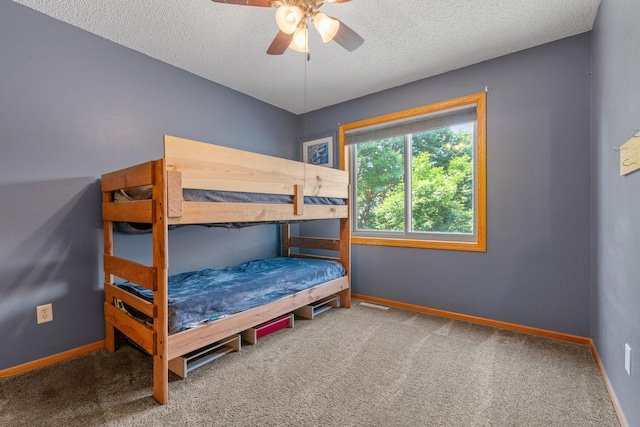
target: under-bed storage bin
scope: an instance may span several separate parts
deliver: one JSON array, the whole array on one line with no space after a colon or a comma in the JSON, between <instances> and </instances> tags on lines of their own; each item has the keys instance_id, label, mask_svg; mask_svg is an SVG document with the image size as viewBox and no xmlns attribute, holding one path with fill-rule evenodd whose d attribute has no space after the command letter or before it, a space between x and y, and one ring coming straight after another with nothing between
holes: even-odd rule
<instances>
[{"instance_id":1,"label":"under-bed storage bin","mask_svg":"<svg viewBox=\"0 0 640 427\"><path fill-rule=\"evenodd\" d=\"M169 369L182 378L186 378L187 373L217 359L226 354L233 351L240 351L241 347L241 342L240 335L235 335L179 357L169 360L168 365Z\"/></svg>"},{"instance_id":2,"label":"under-bed storage bin","mask_svg":"<svg viewBox=\"0 0 640 427\"><path fill-rule=\"evenodd\" d=\"M249 329L242 332L242 339L251 344L255 344L258 339L284 328L294 328L294 314L289 313Z\"/></svg>"},{"instance_id":3,"label":"under-bed storage bin","mask_svg":"<svg viewBox=\"0 0 640 427\"><path fill-rule=\"evenodd\" d=\"M324 313L332 308L340 307L340 299L339 295L331 295L331 296L321 299L311 304L302 307L298 309L293 312L295 315L305 319L313 319L320 314Z\"/></svg>"}]
</instances>

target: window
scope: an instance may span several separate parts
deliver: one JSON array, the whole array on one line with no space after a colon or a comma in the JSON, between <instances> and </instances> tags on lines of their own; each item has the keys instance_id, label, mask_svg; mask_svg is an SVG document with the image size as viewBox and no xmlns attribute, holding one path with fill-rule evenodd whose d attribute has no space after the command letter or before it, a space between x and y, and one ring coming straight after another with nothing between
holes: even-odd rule
<instances>
[{"instance_id":1,"label":"window","mask_svg":"<svg viewBox=\"0 0 640 427\"><path fill-rule=\"evenodd\" d=\"M351 169L352 191L352 243L363 244L479 251L486 251L486 145L485 131L486 103L485 92L452 100L339 126L342 152L348 153L346 164L343 158L341 167Z\"/></svg>"}]
</instances>

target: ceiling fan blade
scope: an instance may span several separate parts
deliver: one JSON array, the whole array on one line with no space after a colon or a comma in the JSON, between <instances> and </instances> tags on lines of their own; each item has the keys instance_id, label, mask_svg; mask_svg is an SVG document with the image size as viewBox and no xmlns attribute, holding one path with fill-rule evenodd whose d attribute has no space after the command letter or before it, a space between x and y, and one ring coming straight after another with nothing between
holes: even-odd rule
<instances>
[{"instance_id":1,"label":"ceiling fan blade","mask_svg":"<svg viewBox=\"0 0 640 427\"><path fill-rule=\"evenodd\" d=\"M293 34L287 34L281 31L280 30L267 50L267 54L272 55L282 55L290 44L293 39Z\"/></svg>"},{"instance_id":2,"label":"ceiling fan blade","mask_svg":"<svg viewBox=\"0 0 640 427\"><path fill-rule=\"evenodd\" d=\"M212 0L213 2L222 3L251 6L266 7L271 7L270 0Z\"/></svg>"},{"instance_id":3,"label":"ceiling fan blade","mask_svg":"<svg viewBox=\"0 0 640 427\"><path fill-rule=\"evenodd\" d=\"M364 39L353 30L337 18L331 17L340 22L340 26L333 40L339 44L344 48L350 52L352 52L362 45L364 43Z\"/></svg>"},{"instance_id":4,"label":"ceiling fan blade","mask_svg":"<svg viewBox=\"0 0 640 427\"><path fill-rule=\"evenodd\" d=\"M352 0L334 0L333 3L343 3L351 1Z\"/></svg>"}]
</instances>

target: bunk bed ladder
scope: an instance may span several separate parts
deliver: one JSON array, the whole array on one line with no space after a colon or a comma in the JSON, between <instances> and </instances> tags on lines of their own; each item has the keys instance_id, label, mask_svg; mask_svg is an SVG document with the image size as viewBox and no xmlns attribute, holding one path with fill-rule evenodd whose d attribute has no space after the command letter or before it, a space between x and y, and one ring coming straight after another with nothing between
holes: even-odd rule
<instances>
[{"instance_id":1,"label":"bunk bed ladder","mask_svg":"<svg viewBox=\"0 0 640 427\"><path fill-rule=\"evenodd\" d=\"M166 171L164 158L135 166L110 174L103 175L102 188L104 239L105 305L105 346L110 351L115 351L115 328L119 329L153 357L154 387L154 396L159 403L164 404L168 401L168 315L167 310L168 292L167 288L168 272L168 233ZM113 221L152 223L153 265L148 266L114 256L113 247ZM151 184L153 196L152 200L121 203L113 203L113 191ZM153 302L148 302L122 290L114 285L114 275L153 291ZM152 329L134 319L117 308L114 304L114 298L118 298L123 302L142 312L153 319Z\"/></svg>"}]
</instances>

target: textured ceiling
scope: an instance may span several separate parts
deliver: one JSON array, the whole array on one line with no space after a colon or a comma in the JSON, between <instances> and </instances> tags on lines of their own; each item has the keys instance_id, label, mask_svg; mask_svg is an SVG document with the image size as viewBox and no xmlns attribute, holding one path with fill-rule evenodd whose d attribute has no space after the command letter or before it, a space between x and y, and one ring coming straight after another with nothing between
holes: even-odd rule
<instances>
[{"instance_id":1,"label":"textured ceiling","mask_svg":"<svg viewBox=\"0 0 640 427\"><path fill-rule=\"evenodd\" d=\"M278 31L275 19L275 9L225 4L204 0L13 0L16 2L135 50L288 111L298 114L328 106L531 47L591 30L600 0L357 0L345 3L327 3L321 8L325 14L339 18L366 40L358 50L350 53L334 42L323 43L314 28L310 28L310 61L306 62L304 54L289 49L281 56L266 55L266 50Z\"/></svg>"}]
</instances>

